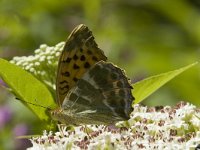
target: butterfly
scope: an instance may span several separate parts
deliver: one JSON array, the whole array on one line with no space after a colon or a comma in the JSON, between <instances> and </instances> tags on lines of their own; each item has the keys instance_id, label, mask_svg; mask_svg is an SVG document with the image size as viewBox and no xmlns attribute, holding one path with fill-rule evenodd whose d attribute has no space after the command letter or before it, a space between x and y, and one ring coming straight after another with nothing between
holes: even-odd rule
<instances>
[{"instance_id":1,"label":"butterfly","mask_svg":"<svg viewBox=\"0 0 200 150\"><path fill-rule=\"evenodd\" d=\"M71 125L90 124L112 124L118 121L125 120L129 119L129 116L132 111L131 105L134 99L131 93L132 87L128 78L126 77L125 72L110 62L106 62L107 58L104 53L97 45L91 32L87 26L83 24L80 24L72 31L67 40L64 47L59 60L58 67L56 83L56 88L57 102L60 108L51 111L51 115L53 119L65 124Z\"/></svg>"}]
</instances>

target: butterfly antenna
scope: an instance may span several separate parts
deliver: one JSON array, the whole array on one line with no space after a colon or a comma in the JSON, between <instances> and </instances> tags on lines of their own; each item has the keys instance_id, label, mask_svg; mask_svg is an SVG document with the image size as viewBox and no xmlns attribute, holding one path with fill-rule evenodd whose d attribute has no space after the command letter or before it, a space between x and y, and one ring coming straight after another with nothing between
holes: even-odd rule
<instances>
[{"instance_id":1,"label":"butterfly antenna","mask_svg":"<svg viewBox=\"0 0 200 150\"><path fill-rule=\"evenodd\" d=\"M15 99L23 102L29 104L40 107L51 110L51 108L43 106L38 104L33 104L35 103L28 102L24 100L22 100L16 97Z\"/></svg>"}]
</instances>

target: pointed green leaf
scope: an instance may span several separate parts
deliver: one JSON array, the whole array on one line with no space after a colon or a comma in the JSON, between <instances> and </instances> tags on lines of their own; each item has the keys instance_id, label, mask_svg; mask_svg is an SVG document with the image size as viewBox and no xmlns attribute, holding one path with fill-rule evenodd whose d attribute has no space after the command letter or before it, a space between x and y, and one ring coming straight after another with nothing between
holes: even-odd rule
<instances>
[{"instance_id":1,"label":"pointed green leaf","mask_svg":"<svg viewBox=\"0 0 200 150\"><path fill-rule=\"evenodd\" d=\"M42 106L47 107L51 105L55 105L53 98L51 94L45 85L43 84L37 79L32 75L19 67L13 64L12 64L5 60L0 58L0 76L6 83L11 89L14 94L20 99L23 101L29 102L29 103L23 103L26 105L42 120L47 121L49 118L47 114L46 113L46 109L41 107L30 104L28 104L31 103Z\"/></svg>"},{"instance_id":2,"label":"pointed green leaf","mask_svg":"<svg viewBox=\"0 0 200 150\"><path fill-rule=\"evenodd\" d=\"M198 63L199 62L195 62L195 63L189 65L176 70L165 73L164 73L154 76L147 78L134 84L133 83L134 90L132 92L135 98L134 104L141 102L143 100L154 92L166 83L168 82L175 77L185 71Z\"/></svg>"}]
</instances>

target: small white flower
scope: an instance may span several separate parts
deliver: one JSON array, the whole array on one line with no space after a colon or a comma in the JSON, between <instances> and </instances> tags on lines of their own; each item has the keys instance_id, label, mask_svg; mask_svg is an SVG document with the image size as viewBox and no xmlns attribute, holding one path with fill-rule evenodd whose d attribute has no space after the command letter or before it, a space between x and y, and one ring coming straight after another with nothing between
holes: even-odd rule
<instances>
[{"instance_id":1,"label":"small white flower","mask_svg":"<svg viewBox=\"0 0 200 150\"><path fill-rule=\"evenodd\" d=\"M37 71L33 68L30 68L30 72L35 73Z\"/></svg>"},{"instance_id":2,"label":"small white flower","mask_svg":"<svg viewBox=\"0 0 200 150\"><path fill-rule=\"evenodd\" d=\"M174 114L173 118L159 122L153 115L147 115L147 113L151 114L152 112L144 112L145 115L142 115L140 111L135 115L133 115L131 119L136 119L135 124L125 130L113 130L113 132L103 125L96 126L94 125L89 125L86 127L91 129L92 133L84 133L84 127L80 126L74 127L75 131L66 131L66 128L60 128L60 132L56 132L55 134L47 134L47 132L44 132L44 139L43 136L39 140L47 140L46 136L50 136L54 138L54 142L57 141L56 144L47 142L46 147L44 149L84 149L84 148L91 149L150 149L148 150L155 149L163 149L168 150L175 149L179 150L184 149L188 149L192 147L197 144L200 140L200 133L199 128L195 138L190 138L194 140L187 141L183 139L185 134L181 137L180 135L176 135L175 131L179 128L184 131L189 129L186 127L192 124L187 124L183 121L180 120L183 118L177 118ZM178 124L173 124L173 127L168 121L176 122L173 120L176 119L182 121ZM153 112L154 116L155 115L159 115L161 120L163 119L161 116L160 112ZM144 110L141 105L139 111ZM32 141L34 147L36 147L33 139ZM166 111L165 113L169 113L171 111ZM135 114L137 112L134 109ZM167 115L163 115L164 118ZM138 121L138 116L140 117ZM172 108L169 109L172 110Z\"/></svg>"},{"instance_id":3,"label":"small white flower","mask_svg":"<svg viewBox=\"0 0 200 150\"><path fill-rule=\"evenodd\" d=\"M54 47L60 48L58 49L62 49L65 44L65 42L61 42L59 43Z\"/></svg>"},{"instance_id":4,"label":"small white flower","mask_svg":"<svg viewBox=\"0 0 200 150\"><path fill-rule=\"evenodd\" d=\"M12 58L14 59L12 60L17 61L21 59L21 57L16 56Z\"/></svg>"},{"instance_id":5,"label":"small white flower","mask_svg":"<svg viewBox=\"0 0 200 150\"><path fill-rule=\"evenodd\" d=\"M26 56L27 61L31 61L30 62L35 60L35 57L31 55L27 57Z\"/></svg>"},{"instance_id":6,"label":"small white flower","mask_svg":"<svg viewBox=\"0 0 200 150\"><path fill-rule=\"evenodd\" d=\"M44 71L40 71L40 75L45 75L47 73Z\"/></svg>"},{"instance_id":7,"label":"small white flower","mask_svg":"<svg viewBox=\"0 0 200 150\"><path fill-rule=\"evenodd\" d=\"M41 56L39 59L40 63L41 62L45 61L46 57L45 56Z\"/></svg>"},{"instance_id":8,"label":"small white flower","mask_svg":"<svg viewBox=\"0 0 200 150\"><path fill-rule=\"evenodd\" d=\"M19 61L15 63L17 64L15 65L19 66L23 63L20 61Z\"/></svg>"},{"instance_id":9,"label":"small white flower","mask_svg":"<svg viewBox=\"0 0 200 150\"><path fill-rule=\"evenodd\" d=\"M47 56L47 60L52 60L53 58L53 56Z\"/></svg>"},{"instance_id":10,"label":"small white flower","mask_svg":"<svg viewBox=\"0 0 200 150\"><path fill-rule=\"evenodd\" d=\"M17 62L15 60L11 60L10 63L15 64Z\"/></svg>"},{"instance_id":11,"label":"small white flower","mask_svg":"<svg viewBox=\"0 0 200 150\"><path fill-rule=\"evenodd\" d=\"M32 67L29 65L27 66L23 69L28 70Z\"/></svg>"},{"instance_id":12,"label":"small white flower","mask_svg":"<svg viewBox=\"0 0 200 150\"><path fill-rule=\"evenodd\" d=\"M41 63L39 62L35 62L34 65L36 66L40 66Z\"/></svg>"},{"instance_id":13,"label":"small white flower","mask_svg":"<svg viewBox=\"0 0 200 150\"><path fill-rule=\"evenodd\" d=\"M36 49L34 52L36 55L40 53L41 50L40 49Z\"/></svg>"},{"instance_id":14,"label":"small white flower","mask_svg":"<svg viewBox=\"0 0 200 150\"><path fill-rule=\"evenodd\" d=\"M55 56L57 57L60 56L61 52L56 52Z\"/></svg>"},{"instance_id":15,"label":"small white flower","mask_svg":"<svg viewBox=\"0 0 200 150\"><path fill-rule=\"evenodd\" d=\"M45 55L49 55L54 49L53 47L47 47L45 53Z\"/></svg>"},{"instance_id":16,"label":"small white flower","mask_svg":"<svg viewBox=\"0 0 200 150\"><path fill-rule=\"evenodd\" d=\"M46 50L47 47L49 47L45 44L41 44L40 47L41 50Z\"/></svg>"}]
</instances>

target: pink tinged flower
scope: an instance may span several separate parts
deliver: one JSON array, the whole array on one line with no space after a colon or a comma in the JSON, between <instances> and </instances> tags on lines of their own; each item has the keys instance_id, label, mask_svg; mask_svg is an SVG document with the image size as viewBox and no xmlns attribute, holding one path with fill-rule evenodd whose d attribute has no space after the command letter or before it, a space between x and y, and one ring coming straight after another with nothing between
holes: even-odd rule
<instances>
[{"instance_id":1,"label":"pink tinged flower","mask_svg":"<svg viewBox=\"0 0 200 150\"><path fill-rule=\"evenodd\" d=\"M7 85L4 81L0 79L0 86L8 87L7 86Z\"/></svg>"},{"instance_id":2,"label":"pink tinged flower","mask_svg":"<svg viewBox=\"0 0 200 150\"><path fill-rule=\"evenodd\" d=\"M17 139L17 137L22 136L24 136L28 134L28 126L24 124L18 124L18 126L17 124L13 130L13 134L15 139L15 149L19 150L21 149L25 149L31 146L32 145L30 141L31 140L26 139L28 138Z\"/></svg>"},{"instance_id":3,"label":"pink tinged flower","mask_svg":"<svg viewBox=\"0 0 200 150\"><path fill-rule=\"evenodd\" d=\"M11 120L12 116L12 112L8 106L0 106L0 130L2 130L7 123Z\"/></svg>"},{"instance_id":4,"label":"pink tinged flower","mask_svg":"<svg viewBox=\"0 0 200 150\"><path fill-rule=\"evenodd\" d=\"M28 129L27 125L23 124L20 124L16 125L13 131L14 131L14 135L16 136L20 136L25 135L28 133Z\"/></svg>"}]
</instances>

